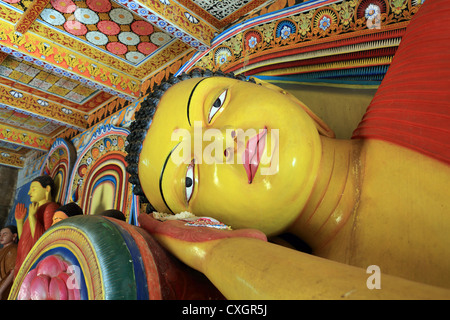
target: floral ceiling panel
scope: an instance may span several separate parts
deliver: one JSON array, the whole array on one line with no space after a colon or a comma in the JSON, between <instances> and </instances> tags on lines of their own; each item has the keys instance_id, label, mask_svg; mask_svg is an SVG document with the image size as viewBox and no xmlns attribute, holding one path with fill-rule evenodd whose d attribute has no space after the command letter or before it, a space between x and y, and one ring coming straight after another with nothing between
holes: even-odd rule
<instances>
[{"instance_id":1,"label":"floral ceiling panel","mask_svg":"<svg viewBox=\"0 0 450 320\"><path fill-rule=\"evenodd\" d=\"M77 40L96 47L106 54L114 55L118 57L123 61L134 65L142 61L147 57L170 41L171 37L137 15L121 6L114 1L106 0L88 0L84 1L58 0L52 0L48 6L44 9L40 15L40 19L50 26L56 28L77 38Z\"/></svg>"},{"instance_id":2,"label":"floral ceiling panel","mask_svg":"<svg viewBox=\"0 0 450 320\"><path fill-rule=\"evenodd\" d=\"M126 63L134 65L140 62L170 41L173 38L143 19L133 12L110 0L89 0L83 1L61 0L51 0L47 6L43 9L38 18L41 22L58 31L73 37L75 41L80 41L86 44L97 48L106 54L116 56ZM24 0L3 0L19 10L27 9L31 2Z\"/></svg>"}]
</instances>

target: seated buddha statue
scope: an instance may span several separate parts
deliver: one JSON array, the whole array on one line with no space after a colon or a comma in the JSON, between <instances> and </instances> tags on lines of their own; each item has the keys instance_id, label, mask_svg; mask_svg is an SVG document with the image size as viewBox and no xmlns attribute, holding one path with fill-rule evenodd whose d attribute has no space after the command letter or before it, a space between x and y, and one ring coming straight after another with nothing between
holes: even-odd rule
<instances>
[{"instance_id":1,"label":"seated buddha statue","mask_svg":"<svg viewBox=\"0 0 450 320\"><path fill-rule=\"evenodd\" d=\"M450 238L447 233L450 227L450 199L448 189L450 177L450 63L449 23L434 26L430 19L450 4L441 0L425 3L410 23L390 68L352 138L347 140L335 139L330 129L303 103L283 89L259 80L208 71L196 71L175 77L155 88L139 108L128 139L128 170L135 192L157 212L175 215L187 211L198 217L211 217L233 229L196 228L184 220L167 219L162 222L150 214L141 213L139 220L142 227L151 233L171 252L183 262L206 275L225 297L233 299L394 298L450 298ZM287 232L295 235L310 246L312 255L268 242L266 238ZM376 266L382 274L381 289L370 289L367 281L369 266Z\"/></svg>"}]
</instances>

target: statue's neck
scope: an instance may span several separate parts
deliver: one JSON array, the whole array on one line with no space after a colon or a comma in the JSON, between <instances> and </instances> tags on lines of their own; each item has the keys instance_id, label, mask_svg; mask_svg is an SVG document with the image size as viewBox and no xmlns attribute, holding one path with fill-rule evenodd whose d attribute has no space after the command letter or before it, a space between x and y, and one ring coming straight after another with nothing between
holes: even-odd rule
<instances>
[{"instance_id":1,"label":"statue's neck","mask_svg":"<svg viewBox=\"0 0 450 320\"><path fill-rule=\"evenodd\" d=\"M38 202L39 206L39 207L47 203L52 202L49 200L46 199L42 200Z\"/></svg>"},{"instance_id":2,"label":"statue's neck","mask_svg":"<svg viewBox=\"0 0 450 320\"><path fill-rule=\"evenodd\" d=\"M364 161L361 157L361 141L357 140L341 140L322 137L322 156L319 173L312 193L306 205L295 222L290 226L289 231L297 235L309 245L313 251L319 250L330 243L347 222L356 209L359 201L361 181L362 177L361 170Z\"/></svg>"}]
</instances>

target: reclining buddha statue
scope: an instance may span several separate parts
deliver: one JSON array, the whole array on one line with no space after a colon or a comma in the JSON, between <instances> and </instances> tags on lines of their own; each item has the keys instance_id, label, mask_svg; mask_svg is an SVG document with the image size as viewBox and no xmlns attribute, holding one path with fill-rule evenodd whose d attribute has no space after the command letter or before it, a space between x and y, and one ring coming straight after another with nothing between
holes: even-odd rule
<instances>
[{"instance_id":1,"label":"reclining buddha statue","mask_svg":"<svg viewBox=\"0 0 450 320\"><path fill-rule=\"evenodd\" d=\"M140 213L139 223L181 261L206 275L225 297L233 299L392 298L450 298L450 286L450 201L448 185L450 178L450 17L450 3L444 0L426 1L412 20L386 75L352 138L347 140L336 139L330 129L304 104L285 90L263 81L225 73L197 70L174 77L154 89L141 105L128 137L127 162L134 190L155 214ZM269 242L267 238L288 232L310 245L311 254ZM383 276L380 290L368 288L369 266L376 266ZM216 228L202 228L202 224Z\"/></svg>"}]
</instances>

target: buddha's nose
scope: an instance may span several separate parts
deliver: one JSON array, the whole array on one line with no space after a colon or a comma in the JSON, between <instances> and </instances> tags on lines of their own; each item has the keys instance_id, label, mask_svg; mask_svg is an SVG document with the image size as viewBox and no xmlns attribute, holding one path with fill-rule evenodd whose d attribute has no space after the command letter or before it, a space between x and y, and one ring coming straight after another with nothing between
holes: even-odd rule
<instances>
[{"instance_id":1,"label":"buddha's nose","mask_svg":"<svg viewBox=\"0 0 450 320\"><path fill-rule=\"evenodd\" d=\"M233 163L234 157L236 153L237 149L237 131L230 127L223 127L221 128L211 128L204 131L202 138L202 146L203 158L206 163Z\"/></svg>"},{"instance_id":2,"label":"buddha's nose","mask_svg":"<svg viewBox=\"0 0 450 320\"><path fill-rule=\"evenodd\" d=\"M223 150L224 162L227 163L234 163L235 157L235 156L238 152L244 145L244 141L240 141L243 139L237 139L239 138L238 134L239 130L232 128L225 128L224 133L225 141Z\"/></svg>"},{"instance_id":3,"label":"buddha's nose","mask_svg":"<svg viewBox=\"0 0 450 320\"><path fill-rule=\"evenodd\" d=\"M224 156L226 163L234 163L233 161L236 155L240 154L244 148L245 146L245 139L242 139L242 136L239 129L227 129L225 135L226 139L226 143L224 149Z\"/></svg>"}]
</instances>

